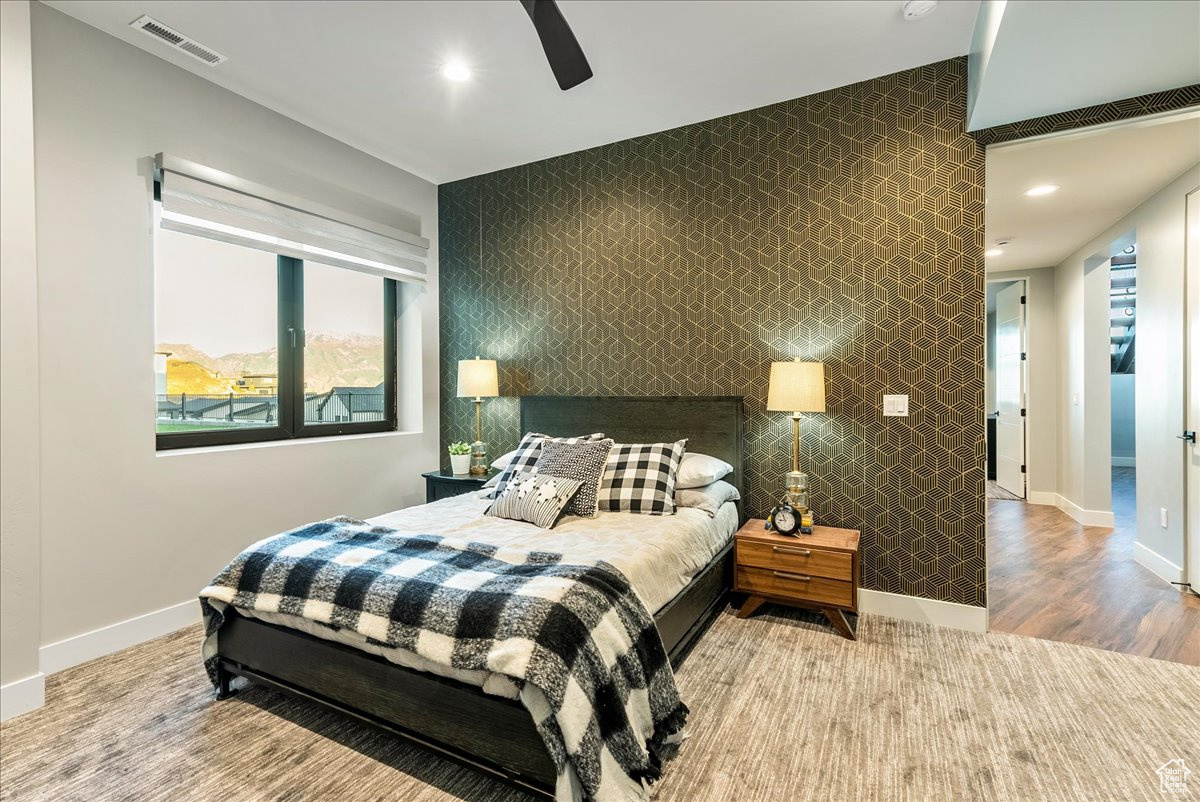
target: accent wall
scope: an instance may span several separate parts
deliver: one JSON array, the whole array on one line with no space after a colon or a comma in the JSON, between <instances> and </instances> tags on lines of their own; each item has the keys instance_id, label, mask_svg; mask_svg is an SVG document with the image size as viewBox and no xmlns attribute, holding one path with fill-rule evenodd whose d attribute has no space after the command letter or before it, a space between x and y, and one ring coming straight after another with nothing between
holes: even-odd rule
<instances>
[{"instance_id":1,"label":"accent wall","mask_svg":"<svg viewBox=\"0 0 1200 802\"><path fill-rule=\"evenodd\" d=\"M819 523L862 529L864 588L980 606L985 605L984 436L983 150L965 131L966 58L957 58L778 104L443 185L439 189L442 442L474 438L472 402L455 397L456 360L477 355L500 361L502 397L484 402L486 439L497 456L519 441L519 395L743 395L746 409L746 510L762 517L782 493L782 476L790 467L790 418L764 409L770 362L798 357L826 362L828 413L804 416L802 455ZM909 394L909 417L882 417L884 393Z\"/></svg>"}]
</instances>

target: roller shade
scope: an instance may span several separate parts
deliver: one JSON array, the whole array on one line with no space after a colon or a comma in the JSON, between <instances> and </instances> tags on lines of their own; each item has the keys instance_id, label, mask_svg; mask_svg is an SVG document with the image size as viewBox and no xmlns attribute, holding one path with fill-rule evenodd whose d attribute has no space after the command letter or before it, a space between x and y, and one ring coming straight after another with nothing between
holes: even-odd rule
<instances>
[{"instance_id":1,"label":"roller shade","mask_svg":"<svg viewBox=\"0 0 1200 802\"><path fill-rule=\"evenodd\" d=\"M398 280L422 284L426 283L428 239L302 199L181 159L159 154L156 158L156 177L162 209L160 224L165 229L206 237L283 255Z\"/></svg>"}]
</instances>

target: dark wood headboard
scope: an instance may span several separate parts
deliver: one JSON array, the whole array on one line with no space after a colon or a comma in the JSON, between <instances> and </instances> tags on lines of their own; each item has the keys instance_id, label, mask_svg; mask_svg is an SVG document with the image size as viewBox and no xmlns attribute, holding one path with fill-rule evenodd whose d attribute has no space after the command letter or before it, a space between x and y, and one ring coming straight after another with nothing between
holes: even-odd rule
<instances>
[{"instance_id":1,"label":"dark wood headboard","mask_svg":"<svg viewBox=\"0 0 1200 802\"><path fill-rule=\"evenodd\" d=\"M734 474L727 479L744 494L743 398L738 396L713 397L545 396L526 396L521 398L521 432L535 431L554 436L573 436L602 431L619 443L670 442L688 438L687 451L707 454L725 460L734 466Z\"/></svg>"}]
</instances>

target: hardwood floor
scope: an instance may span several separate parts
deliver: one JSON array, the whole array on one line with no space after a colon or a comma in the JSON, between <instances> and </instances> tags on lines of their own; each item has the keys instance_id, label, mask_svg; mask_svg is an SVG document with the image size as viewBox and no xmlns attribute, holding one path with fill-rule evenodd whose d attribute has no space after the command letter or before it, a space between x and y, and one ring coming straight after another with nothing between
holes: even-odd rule
<instances>
[{"instance_id":1,"label":"hardwood floor","mask_svg":"<svg viewBox=\"0 0 1200 802\"><path fill-rule=\"evenodd\" d=\"M1133 557L1135 534L1133 469L1115 467L1113 499L1116 528L1083 527L1057 508L1014 501L988 499L989 627L995 630L1200 666L1200 597L1179 591L1136 562Z\"/></svg>"}]
</instances>

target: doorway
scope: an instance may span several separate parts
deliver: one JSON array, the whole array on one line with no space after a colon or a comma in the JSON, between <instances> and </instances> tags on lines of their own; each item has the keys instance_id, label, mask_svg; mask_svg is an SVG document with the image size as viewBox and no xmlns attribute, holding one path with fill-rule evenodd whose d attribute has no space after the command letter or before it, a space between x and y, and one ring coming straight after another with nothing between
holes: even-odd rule
<instances>
[{"instance_id":1,"label":"doorway","mask_svg":"<svg viewBox=\"0 0 1200 802\"><path fill-rule=\"evenodd\" d=\"M1137 469L1136 465L1137 417L1136 409L1137 259L1136 232L1131 232L1112 244L1109 262L1109 328L1107 344L1110 350L1111 478L1111 503L1114 529L1136 535L1137 523Z\"/></svg>"},{"instance_id":2,"label":"doorway","mask_svg":"<svg viewBox=\"0 0 1200 802\"><path fill-rule=\"evenodd\" d=\"M1026 370L1028 354L1026 348L1026 281L1018 279L989 282L987 297L987 356L986 397L988 425L988 498L1009 501L1023 501L1026 497L1027 486L1026 479Z\"/></svg>"},{"instance_id":3,"label":"doorway","mask_svg":"<svg viewBox=\"0 0 1200 802\"><path fill-rule=\"evenodd\" d=\"M1200 597L1180 591L1200 528L1200 449L1180 437L1200 425L1200 391L1191 394L1191 413L1186 407L1185 319L1200 320L1200 112L1193 111L993 146L987 150L986 276L988 295L987 401L994 428L995 485L1026 503L988 498L989 623L992 629L1200 665ZM1192 192L1196 258L1185 270L1185 204ZM1200 366L1200 321L1193 323L1191 360ZM1200 389L1200 367L1190 383ZM1185 478L1195 490L1189 504Z\"/></svg>"}]
</instances>

